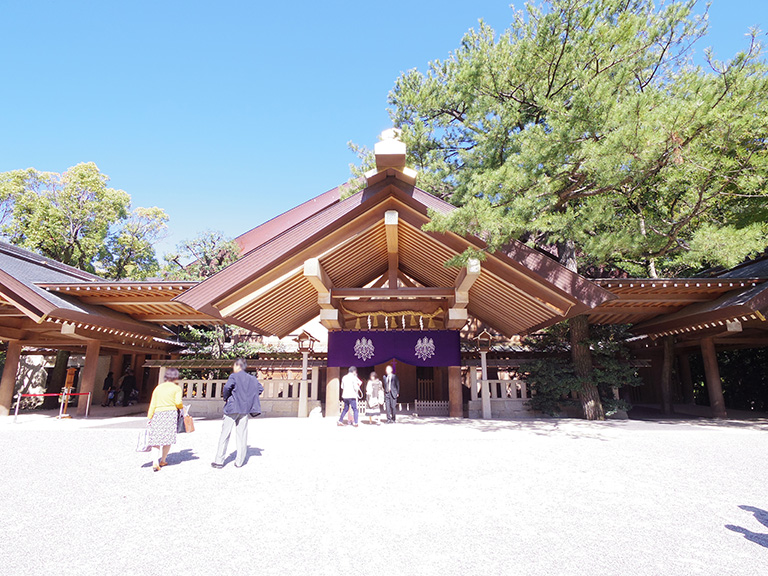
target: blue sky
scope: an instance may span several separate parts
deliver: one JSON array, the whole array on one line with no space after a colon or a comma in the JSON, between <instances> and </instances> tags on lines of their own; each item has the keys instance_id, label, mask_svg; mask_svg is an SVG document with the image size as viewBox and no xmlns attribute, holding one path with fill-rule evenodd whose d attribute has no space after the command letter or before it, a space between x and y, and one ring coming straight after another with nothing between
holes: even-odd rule
<instances>
[{"instance_id":1,"label":"blue sky","mask_svg":"<svg viewBox=\"0 0 768 576\"><path fill-rule=\"evenodd\" d=\"M4 80L0 95L0 171L29 167L59 172L81 161L94 161L111 179L111 185L128 191L135 206L161 206L171 217L168 237L159 247L160 254L203 229L215 229L233 237L313 196L344 182L355 159L345 145L350 140L370 146L387 126L386 96L401 72L415 67L424 70L430 60L445 58L458 45L463 34L482 18L499 32L510 23L512 12L504 0L345 2L132 1L54 2L4 0L0 6L0 66ZM710 12L711 31L701 48L710 45L723 60L745 46L745 32L754 24L768 30L768 0L713 0Z\"/></svg>"}]
</instances>

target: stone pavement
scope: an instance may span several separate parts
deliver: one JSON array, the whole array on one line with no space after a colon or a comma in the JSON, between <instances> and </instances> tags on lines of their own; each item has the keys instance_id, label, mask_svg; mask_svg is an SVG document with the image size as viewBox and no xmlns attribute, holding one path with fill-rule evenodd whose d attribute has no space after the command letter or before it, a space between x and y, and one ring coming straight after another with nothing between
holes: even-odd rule
<instances>
[{"instance_id":1,"label":"stone pavement","mask_svg":"<svg viewBox=\"0 0 768 576\"><path fill-rule=\"evenodd\" d=\"M65 421L30 413L14 425L11 418L0 419L0 479L5 487L0 525L0 573L9 575L66 574L279 574L612 575L765 574L768 557L768 493L766 489L768 421L613 421L596 423L574 420L491 421L405 418L394 426L343 428L323 419L257 419L250 422L250 457L245 467L236 470L231 454L223 471L210 468L221 421L198 420L195 434L180 436L163 471L153 473L146 454L134 452L136 436L146 420L137 416Z\"/></svg>"}]
</instances>

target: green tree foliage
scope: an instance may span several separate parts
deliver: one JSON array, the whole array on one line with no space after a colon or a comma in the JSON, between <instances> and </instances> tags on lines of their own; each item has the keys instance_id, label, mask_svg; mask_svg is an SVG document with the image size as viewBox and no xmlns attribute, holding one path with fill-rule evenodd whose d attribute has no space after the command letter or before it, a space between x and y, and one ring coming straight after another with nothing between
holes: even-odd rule
<instances>
[{"instance_id":1,"label":"green tree foliage","mask_svg":"<svg viewBox=\"0 0 768 576\"><path fill-rule=\"evenodd\" d=\"M155 254L154 245L165 236L168 218L167 214L161 209L156 207L146 208L139 207L134 210L108 237L101 254L101 265L108 278L119 279L127 278L138 279L145 279L158 273L159 267Z\"/></svg>"},{"instance_id":2,"label":"green tree foliage","mask_svg":"<svg viewBox=\"0 0 768 576\"><path fill-rule=\"evenodd\" d=\"M585 384L597 388L606 415L610 416L620 410L627 410L631 407L622 400L614 399L613 388L620 389L625 386L637 386L643 384L636 369L632 364L633 355L626 344L628 334L626 326L605 326L593 327L589 343L594 365L591 375L591 382L587 383L578 378L570 354L570 343L568 337L568 322L563 322L527 339L526 344L534 351L547 353L545 358L529 361L522 368L534 394L529 402L531 408L549 415L559 415L567 407L576 403L567 396L572 392L583 393Z\"/></svg>"},{"instance_id":3,"label":"green tree foliage","mask_svg":"<svg viewBox=\"0 0 768 576\"><path fill-rule=\"evenodd\" d=\"M225 237L223 233L218 231L205 231L193 238L185 241L177 246L177 252L165 255L166 263L163 274L167 279L184 280L195 280L200 281L205 279L237 260L240 255L240 249L236 242Z\"/></svg>"},{"instance_id":4,"label":"green tree foliage","mask_svg":"<svg viewBox=\"0 0 768 576\"><path fill-rule=\"evenodd\" d=\"M177 252L165 255L166 263L163 274L166 279L202 281L236 261L240 255L240 249L236 242L225 237L221 231L206 231L177 245ZM243 330L237 327L224 325L220 326L198 328L190 327L180 332L180 338L188 344L188 349L198 357L211 358L235 358L239 356L251 356L259 351L247 342L230 345L232 334Z\"/></svg>"},{"instance_id":5,"label":"green tree foliage","mask_svg":"<svg viewBox=\"0 0 768 576\"><path fill-rule=\"evenodd\" d=\"M138 208L131 213L130 196L124 191L108 187L109 178L100 172L95 163L80 163L61 174L30 169L0 173L0 231L13 243L69 265L117 279L129 277L140 278L158 269L152 244L161 236L168 218L160 208Z\"/></svg>"},{"instance_id":6,"label":"green tree foliage","mask_svg":"<svg viewBox=\"0 0 768 576\"><path fill-rule=\"evenodd\" d=\"M448 216L433 215L432 229L474 233L488 240L490 250L500 249L511 238L521 238L539 247L573 242L581 265L608 265L637 275L679 274L711 265L730 265L766 247L768 160L767 70L757 32L752 30L747 47L727 62L719 62L708 51L706 68L692 64L693 49L707 32L706 17L694 15L695 0L657 4L650 0L550 0L515 13L511 27L499 36L484 23L464 36L459 48L445 60L432 62L425 74L414 69L400 76L390 94L391 116L408 146L411 166L420 170L419 185L461 207Z\"/></svg>"}]
</instances>

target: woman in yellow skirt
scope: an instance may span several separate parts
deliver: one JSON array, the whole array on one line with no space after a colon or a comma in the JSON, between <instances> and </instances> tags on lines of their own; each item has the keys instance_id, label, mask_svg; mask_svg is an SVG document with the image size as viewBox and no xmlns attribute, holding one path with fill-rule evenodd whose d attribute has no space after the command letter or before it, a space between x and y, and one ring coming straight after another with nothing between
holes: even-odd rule
<instances>
[{"instance_id":1,"label":"woman in yellow skirt","mask_svg":"<svg viewBox=\"0 0 768 576\"><path fill-rule=\"evenodd\" d=\"M176 441L178 418L178 410L183 409L182 398L182 390L176 383L179 377L179 369L167 368L165 375L165 381L157 386L153 392L148 412L149 424L149 444L152 448L153 464L153 470L158 471L167 464L166 459L171 447Z\"/></svg>"}]
</instances>

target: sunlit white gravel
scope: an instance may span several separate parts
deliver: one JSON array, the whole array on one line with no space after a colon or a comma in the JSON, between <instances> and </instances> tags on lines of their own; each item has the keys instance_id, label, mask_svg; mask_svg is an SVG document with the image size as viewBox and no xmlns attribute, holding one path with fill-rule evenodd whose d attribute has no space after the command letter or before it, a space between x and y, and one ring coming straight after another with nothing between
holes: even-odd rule
<instances>
[{"instance_id":1,"label":"sunlit white gravel","mask_svg":"<svg viewBox=\"0 0 768 576\"><path fill-rule=\"evenodd\" d=\"M11 418L0 419L0 480L4 489L0 502L0 574L195 575L263 574L564 575L765 575L768 571L768 422L679 421L672 422L545 420L516 422L404 418L394 426L337 428L334 422L320 419L257 419L250 422L250 457L243 469L234 468L234 453L221 471L210 467L220 427L219 420L198 420L196 433L180 436L166 468L154 474L147 455L134 452L136 437L145 420L139 417L62 421L30 414L14 425Z\"/></svg>"}]
</instances>

